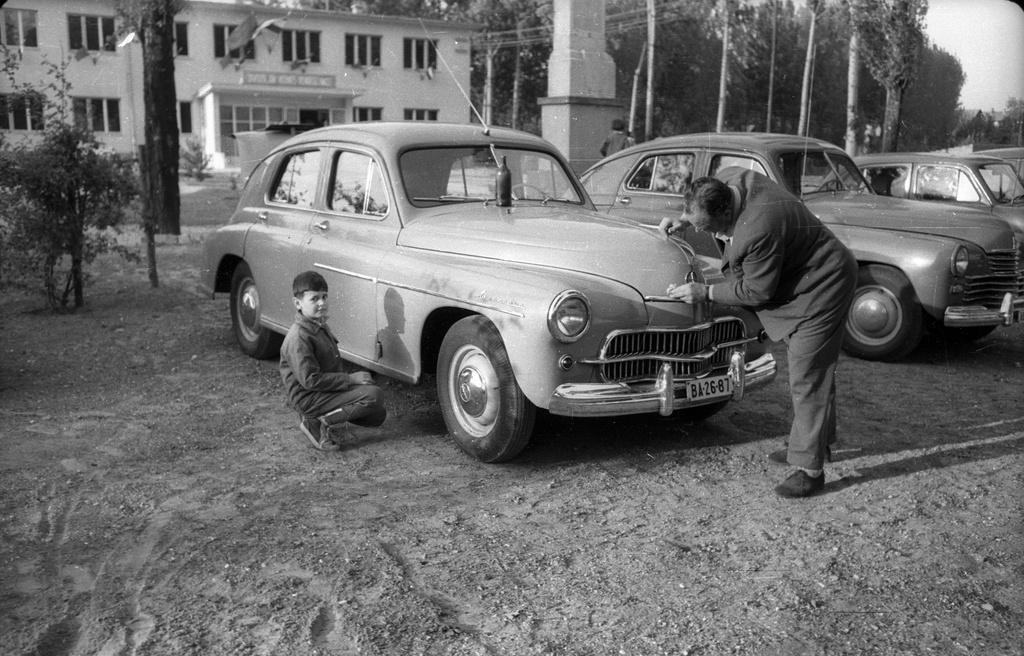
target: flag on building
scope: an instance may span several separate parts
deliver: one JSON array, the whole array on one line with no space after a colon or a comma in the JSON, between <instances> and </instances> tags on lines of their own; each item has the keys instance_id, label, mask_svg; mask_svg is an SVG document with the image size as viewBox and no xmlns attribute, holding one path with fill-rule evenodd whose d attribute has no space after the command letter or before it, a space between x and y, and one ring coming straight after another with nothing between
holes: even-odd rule
<instances>
[{"instance_id":1,"label":"flag on building","mask_svg":"<svg viewBox=\"0 0 1024 656\"><path fill-rule=\"evenodd\" d=\"M227 44L228 50L237 50L253 40L257 25L257 21L254 14L250 14L243 22L232 30L228 37Z\"/></svg>"}]
</instances>

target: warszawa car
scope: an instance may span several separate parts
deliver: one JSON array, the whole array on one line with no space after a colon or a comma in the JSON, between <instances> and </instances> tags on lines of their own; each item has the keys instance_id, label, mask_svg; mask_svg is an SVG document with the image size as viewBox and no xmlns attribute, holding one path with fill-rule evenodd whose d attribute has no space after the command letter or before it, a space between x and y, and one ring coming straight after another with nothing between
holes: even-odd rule
<instances>
[{"instance_id":1,"label":"warszawa car","mask_svg":"<svg viewBox=\"0 0 1024 656\"><path fill-rule=\"evenodd\" d=\"M1012 164L1020 178L1024 181L1024 147L1016 146L1018 147L1007 147L974 151L978 155L985 155L997 157Z\"/></svg>"},{"instance_id":2,"label":"warszawa car","mask_svg":"<svg viewBox=\"0 0 1024 656\"><path fill-rule=\"evenodd\" d=\"M859 263L857 292L847 320L843 349L857 357L874 360L898 360L918 346L926 327L935 327L959 339L976 339L1001 326L1024 320L1024 266L1014 233L1006 223L984 210L874 195L855 164L841 148L822 140L778 134L736 133L704 133L657 139L617 153L595 164L582 175L583 184L599 210L656 225L665 216L679 216L682 196L692 180L734 165L755 170L786 186L850 248ZM704 257L720 257L719 245L712 237L688 229L685 237Z\"/></svg>"},{"instance_id":3,"label":"warszawa car","mask_svg":"<svg viewBox=\"0 0 1024 656\"><path fill-rule=\"evenodd\" d=\"M860 156L854 160L876 194L918 200L957 203L989 211L1009 224L1017 234L1018 242L1024 242L1024 185L1011 164L997 157L975 154L960 155L921 153L884 153Z\"/></svg>"},{"instance_id":4,"label":"warszawa car","mask_svg":"<svg viewBox=\"0 0 1024 656\"><path fill-rule=\"evenodd\" d=\"M233 331L243 351L256 358L273 358L294 315L290 282L301 270L318 270L328 281L332 303L331 327L343 358L357 366L414 384L434 371L444 419L451 435L464 451L487 463L511 459L526 446L538 407L557 415L602 416L678 411L695 418L711 415L732 400L773 380L777 370L755 316L721 306L691 306L665 297L667 287L686 278L705 279L699 262L686 242L666 239L647 226L597 213L563 156L543 139L517 131L469 125L381 122L328 127L302 133L281 144L255 166L242 191L236 213L206 241L203 281L207 291L229 293Z\"/></svg>"}]
</instances>

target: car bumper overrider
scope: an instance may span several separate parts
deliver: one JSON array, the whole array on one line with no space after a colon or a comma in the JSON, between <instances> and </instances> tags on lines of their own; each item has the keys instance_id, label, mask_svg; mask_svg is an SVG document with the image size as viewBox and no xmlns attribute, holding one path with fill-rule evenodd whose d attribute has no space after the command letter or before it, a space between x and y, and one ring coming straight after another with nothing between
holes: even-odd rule
<instances>
[{"instance_id":1,"label":"car bumper overrider","mask_svg":"<svg viewBox=\"0 0 1024 656\"><path fill-rule=\"evenodd\" d=\"M1011 325L1024 322L1024 298L1015 299L1011 293L1006 293L999 308L995 309L982 306L951 306L946 308L943 321L944 325L950 327L967 327Z\"/></svg>"},{"instance_id":2,"label":"car bumper overrider","mask_svg":"<svg viewBox=\"0 0 1024 656\"><path fill-rule=\"evenodd\" d=\"M703 405L727 399L738 400L748 391L764 386L771 382L777 376L777 364L770 352L750 362L745 362L744 350L737 350L730 358L728 375L732 382L731 395L691 400L685 395L685 387L690 380L676 381L670 364L666 363L661 366L654 382L628 384L624 383L570 383L559 386L553 393L548 410L557 415L589 417L650 413L657 412L666 417L676 410Z\"/></svg>"}]
</instances>

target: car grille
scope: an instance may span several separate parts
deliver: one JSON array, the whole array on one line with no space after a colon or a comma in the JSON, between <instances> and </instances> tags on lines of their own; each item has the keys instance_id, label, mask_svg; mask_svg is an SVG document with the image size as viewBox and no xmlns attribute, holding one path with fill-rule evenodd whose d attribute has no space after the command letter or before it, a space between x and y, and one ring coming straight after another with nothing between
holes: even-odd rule
<instances>
[{"instance_id":1,"label":"car grille","mask_svg":"<svg viewBox=\"0 0 1024 656\"><path fill-rule=\"evenodd\" d=\"M1024 297L1024 262L1018 250L987 252L990 268L990 274L980 276L970 276L966 278L963 300L965 305L982 305L989 308L999 308L1005 294L1009 292L1016 298Z\"/></svg>"},{"instance_id":2,"label":"car grille","mask_svg":"<svg viewBox=\"0 0 1024 656\"><path fill-rule=\"evenodd\" d=\"M746 335L744 323L737 318L726 318L686 329L650 329L638 331L618 331L610 334L601 352L599 374L605 382L634 382L654 379L663 363L671 362L675 377L684 379L699 377L719 368L727 368L732 354ZM720 347L731 342L731 346Z\"/></svg>"}]
</instances>

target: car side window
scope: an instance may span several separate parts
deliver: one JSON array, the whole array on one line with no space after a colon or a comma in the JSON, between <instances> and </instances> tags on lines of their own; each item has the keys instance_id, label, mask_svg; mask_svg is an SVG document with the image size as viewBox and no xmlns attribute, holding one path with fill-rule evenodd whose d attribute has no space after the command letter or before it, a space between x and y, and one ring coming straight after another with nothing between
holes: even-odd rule
<instances>
[{"instance_id":1,"label":"car side window","mask_svg":"<svg viewBox=\"0 0 1024 656\"><path fill-rule=\"evenodd\" d=\"M278 177L270 191L270 199L275 202L284 203L300 207L310 208L314 205L319 170L320 154L318 150L293 153L286 156Z\"/></svg>"},{"instance_id":2,"label":"car side window","mask_svg":"<svg viewBox=\"0 0 1024 656\"><path fill-rule=\"evenodd\" d=\"M676 194L682 194L688 189L693 177L693 170L695 159L695 155L691 153L674 153L655 156L645 159L626 185L627 189L649 191Z\"/></svg>"},{"instance_id":3,"label":"car side window","mask_svg":"<svg viewBox=\"0 0 1024 656\"><path fill-rule=\"evenodd\" d=\"M863 171L873 191L879 195L906 198L907 194L906 184L909 177L909 167L903 165L891 166L867 167Z\"/></svg>"},{"instance_id":4,"label":"car side window","mask_svg":"<svg viewBox=\"0 0 1024 656\"><path fill-rule=\"evenodd\" d=\"M366 154L341 151L334 155L330 184L329 208L336 211L379 216L386 214L389 206L388 198L380 170L375 161Z\"/></svg>"},{"instance_id":5,"label":"car side window","mask_svg":"<svg viewBox=\"0 0 1024 656\"><path fill-rule=\"evenodd\" d=\"M918 170L914 197L923 200L940 200L955 201L959 199L959 189L961 182L965 183L969 188L970 180L962 180L962 173L956 168L945 166L920 166Z\"/></svg>"},{"instance_id":6,"label":"car side window","mask_svg":"<svg viewBox=\"0 0 1024 656\"><path fill-rule=\"evenodd\" d=\"M732 167L738 167L750 170L767 176L768 174L763 165L755 159L749 157L724 154L717 154L712 157L709 175L714 175L721 169Z\"/></svg>"}]
</instances>

